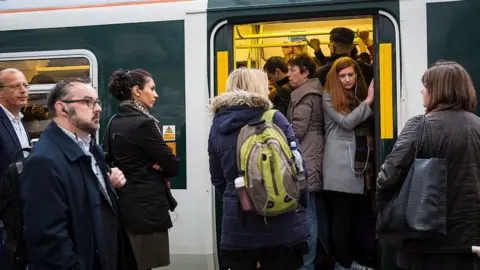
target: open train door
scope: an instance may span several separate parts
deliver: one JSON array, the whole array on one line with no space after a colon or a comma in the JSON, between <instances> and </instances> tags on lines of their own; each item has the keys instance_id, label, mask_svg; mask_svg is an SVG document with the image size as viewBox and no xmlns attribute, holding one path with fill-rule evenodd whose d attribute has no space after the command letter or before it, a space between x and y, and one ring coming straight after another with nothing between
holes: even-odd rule
<instances>
[{"instance_id":1,"label":"open train door","mask_svg":"<svg viewBox=\"0 0 480 270\"><path fill-rule=\"evenodd\" d=\"M211 100L215 97L226 91L226 83L229 73L234 69L233 42L233 25L229 23L226 21L219 22L212 30L210 34L209 51L209 96ZM229 270L226 268L221 266L221 260L218 254L220 243L220 239L222 228L223 202L223 198L216 191L212 193L214 224L213 229L214 243L214 262L216 270Z\"/></svg>"},{"instance_id":2,"label":"open train door","mask_svg":"<svg viewBox=\"0 0 480 270\"><path fill-rule=\"evenodd\" d=\"M394 16L384 11L380 11L374 17L374 57L375 91L375 117L376 135L375 160L377 173L384 161L387 154L391 152L393 146L397 138L397 135L402 126L402 120L401 116L402 109L401 84L400 61L401 57L400 53L400 35L398 23ZM395 249L388 243L380 239L377 241L378 261L378 269L387 270L397 270Z\"/></svg>"},{"instance_id":3,"label":"open train door","mask_svg":"<svg viewBox=\"0 0 480 270\"><path fill-rule=\"evenodd\" d=\"M375 160L377 171L383 162L385 157L391 150L395 141L400 121L399 116L401 111L400 104L400 41L399 28L395 16L378 8L375 4L358 4L348 3L358 9L345 5L345 12L341 14L337 12L326 10L325 6L318 5L319 11L314 13L298 12L296 16L292 8L289 14L282 13L275 17L271 17L272 21L285 20L316 19L326 19L339 20L348 16L360 16L373 18L373 60L376 95L374 106L375 110L375 140L376 150ZM209 95L211 99L226 91L226 81L230 72L237 67L234 43L236 25L258 21L268 23L267 17L254 17L245 15L240 17L232 17L231 21L215 18L210 21L212 26L209 32L209 48L208 52L209 78ZM369 249L367 261L378 261L376 269L396 270L395 265L395 255L392 248L381 242L375 243L375 216L373 212L365 221L365 232L368 239L364 239ZM215 191L212 195L214 218L214 247L215 269L228 270L222 266L222 260L218 253L221 233L223 208L222 199ZM247 62L246 66L262 66L258 63Z\"/></svg>"}]
</instances>

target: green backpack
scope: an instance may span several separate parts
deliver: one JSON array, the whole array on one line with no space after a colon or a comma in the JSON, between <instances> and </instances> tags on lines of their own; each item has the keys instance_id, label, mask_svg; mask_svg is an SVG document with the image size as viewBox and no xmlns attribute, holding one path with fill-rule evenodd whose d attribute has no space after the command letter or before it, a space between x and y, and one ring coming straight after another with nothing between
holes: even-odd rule
<instances>
[{"instance_id":1,"label":"green backpack","mask_svg":"<svg viewBox=\"0 0 480 270\"><path fill-rule=\"evenodd\" d=\"M281 129L273 123L273 116L276 110L268 110L263 115L261 121L244 126L241 130L237 142L237 165L239 169L240 175L244 177L246 190L251 203L256 214L263 216L277 216L289 212L296 211L300 193L299 183L295 180L297 172L292 153L285 136Z\"/></svg>"}]
</instances>

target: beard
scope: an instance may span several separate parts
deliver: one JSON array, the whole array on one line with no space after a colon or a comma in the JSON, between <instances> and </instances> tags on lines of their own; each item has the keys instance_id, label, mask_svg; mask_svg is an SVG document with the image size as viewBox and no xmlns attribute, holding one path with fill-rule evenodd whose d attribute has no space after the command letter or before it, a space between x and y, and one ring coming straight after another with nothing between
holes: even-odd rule
<instances>
[{"instance_id":1,"label":"beard","mask_svg":"<svg viewBox=\"0 0 480 270\"><path fill-rule=\"evenodd\" d=\"M94 123L95 120L99 120L100 118L100 114L99 112L95 113L91 120L90 121L86 121L79 119L78 118L76 112L72 107L69 111L70 119L76 128L85 132L89 134L95 134L99 128L99 124Z\"/></svg>"}]
</instances>

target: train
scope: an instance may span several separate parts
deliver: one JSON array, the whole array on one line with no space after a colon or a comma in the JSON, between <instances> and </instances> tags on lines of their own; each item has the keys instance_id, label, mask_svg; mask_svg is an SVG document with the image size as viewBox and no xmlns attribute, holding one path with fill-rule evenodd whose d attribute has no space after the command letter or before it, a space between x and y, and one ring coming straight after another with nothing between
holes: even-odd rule
<instances>
[{"instance_id":1,"label":"train","mask_svg":"<svg viewBox=\"0 0 480 270\"><path fill-rule=\"evenodd\" d=\"M0 69L12 66L23 71L31 85L29 103L24 110L25 123L31 136L37 138L50 120L45 105L47 95L54 84L62 79L81 76L89 76L102 101L103 116L99 135L118 105L108 93L107 86L109 75L118 68L130 69L143 68L152 73L160 96L151 113L159 120L165 141L170 145L180 160L182 169L178 176L170 180L174 195L179 203L177 210L172 214L174 221L171 236L172 269L222 269L218 252L222 209L221 198L216 197L210 178L207 149L207 143L212 117L208 107L212 99L226 90L225 85L229 72L241 65L261 69L267 57L282 54L282 47L303 46L309 54L308 39L315 38L320 40L322 49L328 54L328 33L334 27L341 26L368 31L373 42L373 58L376 98L374 105L375 122L376 163L377 169L390 151L401 129L410 117L424 112L420 91L423 87L421 77L428 66L441 59L457 61L469 71L478 91L480 80L480 66L475 56L480 39L475 30L480 23L480 1L476 0L81 0L50 0L24 1L0 0ZM380 243L377 269L396 269L392 251Z\"/></svg>"}]
</instances>

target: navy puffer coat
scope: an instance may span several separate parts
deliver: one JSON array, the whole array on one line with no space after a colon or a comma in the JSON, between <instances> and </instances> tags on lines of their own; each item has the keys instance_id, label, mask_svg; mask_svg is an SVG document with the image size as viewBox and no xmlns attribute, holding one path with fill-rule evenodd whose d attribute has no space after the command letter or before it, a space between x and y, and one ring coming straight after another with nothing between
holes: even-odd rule
<instances>
[{"instance_id":1,"label":"navy puffer coat","mask_svg":"<svg viewBox=\"0 0 480 270\"><path fill-rule=\"evenodd\" d=\"M222 230L220 248L224 250L248 250L260 248L280 246L289 246L306 241L309 234L309 225L306 213L306 209L308 201L307 190L302 194L297 211L279 216L266 218L252 213L241 213L243 218L239 218L237 196L234 181L238 176L238 172L236 160L236 148L237 140L240 130L244 125L260 120L262 114L272 106L268 98L244 91L227 92L216 98L213 104L212 109L215 114L210 133L208 145L210 164L211 182L223 196L224 203L222 225ZM281 128L289 142L295 139L295 135L291 126L286 119L280 112L276 112L272 121Z\"/></svg>"}]
</instances>

